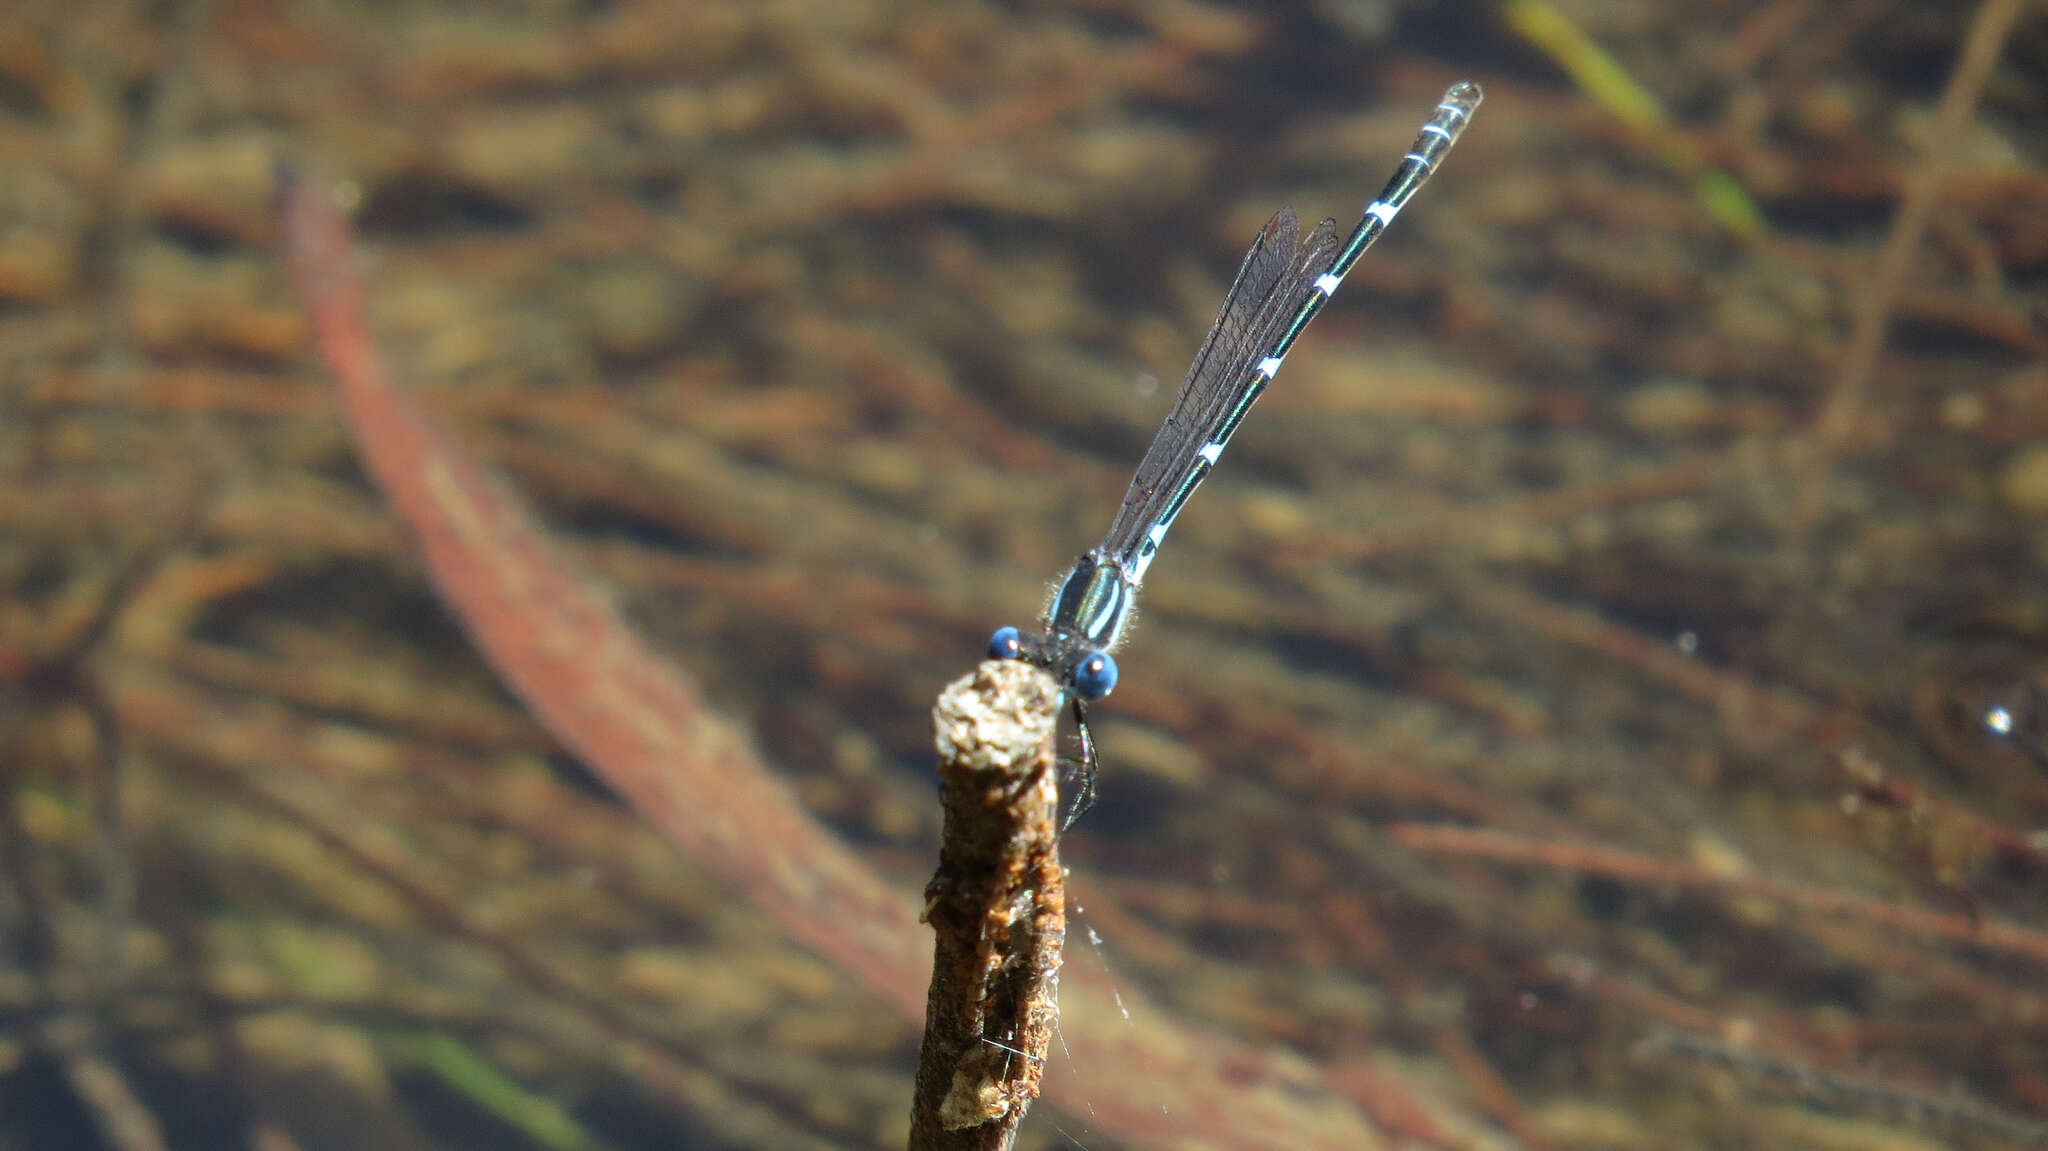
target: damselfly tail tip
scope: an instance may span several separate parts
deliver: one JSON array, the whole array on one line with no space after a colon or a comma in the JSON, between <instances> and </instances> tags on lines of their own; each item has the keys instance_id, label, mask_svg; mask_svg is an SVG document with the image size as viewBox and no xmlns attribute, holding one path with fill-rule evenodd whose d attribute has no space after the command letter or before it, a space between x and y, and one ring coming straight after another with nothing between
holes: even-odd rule
<instances>
[{"instance_id":1,"label":"damselfly tail tip","mask_svg":"<svg viewBox=\"0 0 2048 1151\"><path fill-rule=\"evenodd\" d=\"M1443 103L1457 108L1468 114L1479 106L1483 100L1485 94L1478 83L1470 81L1461 81L1448 88Z\"/></svg>"}]
</instances>

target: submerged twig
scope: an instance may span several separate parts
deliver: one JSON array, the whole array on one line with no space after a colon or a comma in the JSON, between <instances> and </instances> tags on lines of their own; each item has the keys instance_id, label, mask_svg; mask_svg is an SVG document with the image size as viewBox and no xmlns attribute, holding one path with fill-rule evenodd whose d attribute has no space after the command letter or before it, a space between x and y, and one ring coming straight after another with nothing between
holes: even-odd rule
<instances>
[{"instance_id":1,"label":"submerged twig","mask_svg":"<svg viewBox=\"0 0 2048 1151\"><path fill-rule=\"evenodd\" d=\"M1932 213L1956 147L2023 6L2018 0L1985 0L1977 8L1959 60L1940 101L1919 165L1911 173L1867 292L1861 300L1851 337L1815 426L1817 450L1801 489L1795 522L1796 535L1803 538L1821 518L1833 458L1851 442L1884 345L1893 309L1903 293L1911 264Z\"/></svg>"},{"instance_id":2,"label":"submerged twig","mask_svg":"<svg viewBox=\"0 0 2048 1151\"><path fill-rule=\"evenodd\" d=\"M1768 899L1815 914L1858 921L1898 933L1966 945L2037 963L2048 963L2048 934L2011 920L1978 915L1956 914L1763 876L1718 874L1693 864L1658 859L1615 848L1547 840L1486 829L1399 822L1388 830L1393 841L1413 850L1536 865L1626 881Z\"/></svg>"},{"instance_id":3,"label":"submerged twig","mask_svg":"<svg viewBox=\"0 0 2048 1151\"><path fill-rule=\"evenodd\" d=\"M2048 1126L2024 1115L2013 1113L1961 1094L1939 1093L1919 1086L1818 1066L1737 1042L1664 1029L1647 1036L1631 1053L1635 1059L1682 1058L1733 1071L1756 1085L1789 1092L1824 1108L1848 1111L1868 1111L1927 1128L1982 1132L2029 1147L2048 1147Z\"/></svg>"},{"instance_id":4,"label":"submerged twig","mask_svg":"<svg viewBox=\"0 0 2048 1151\"><path fill-rule=\"evenodd\" d=\"M935 709L944 823L939 868L926 888L925 920L934 928L936 944L913 1112L911 1151L1008 1148L1039 1086L1057 1016L1057 986L1066 928L1063 875L1058 859L1056 732L1061 690L1043 670L1017 661L992 661L945 689Z\"/></svg>"}]
</instances>

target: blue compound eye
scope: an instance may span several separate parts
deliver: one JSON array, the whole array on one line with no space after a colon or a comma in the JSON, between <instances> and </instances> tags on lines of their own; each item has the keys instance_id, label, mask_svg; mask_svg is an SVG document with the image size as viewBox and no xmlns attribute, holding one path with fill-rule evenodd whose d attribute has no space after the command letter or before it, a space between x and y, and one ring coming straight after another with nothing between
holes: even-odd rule
<instances>
[{"instance_id":1,"label":"blue compound eye","mask_svg":"<svg viewBox=\"0 0 2048 1151\"><path fill-rule=\"evenodd\" d=\"M1071 684L1073 692L1084 702L1092 702L1102 699L1112 692L1118 680L1118 670L1114 659L1106 653L1097 651L1089 654L1074 667Z\"/></svg>"},{"instance_id":2,"label":"blue compound eye","mask_svg":"<svg viewBox=\"0 0 2048 1151\"><path fill-rule=\"evenodd\" d=\"M988 644L988 657L994 659L1021 659L1022 646L1020 630L1013 626L1004 626L993 633Z\"/></svg>"}]
</instances>

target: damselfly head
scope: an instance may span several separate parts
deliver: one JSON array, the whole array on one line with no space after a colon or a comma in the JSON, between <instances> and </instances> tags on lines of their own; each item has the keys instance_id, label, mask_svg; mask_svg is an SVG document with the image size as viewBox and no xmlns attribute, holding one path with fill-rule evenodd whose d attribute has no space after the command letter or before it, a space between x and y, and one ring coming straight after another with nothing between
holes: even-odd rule
<instances>
[{"instance_id":1,"label":"damselfly head","mask_svg":"<svg viewBox=\"0 0 2048 1151\"><path fill-rule=\"evenodd\" d=\"M1054 636L1027 637L1015 626L1006 626L996 630L990 638L987 650L988 658L1022 660L1043 667L1057 678L1064 687L1083 703L1092 703L1109 695L1117 683L1118 671L1115 659L1105 652L1090 648L1077 648L1070 643L1060 644Z\"/></svg>"}]
</instances>

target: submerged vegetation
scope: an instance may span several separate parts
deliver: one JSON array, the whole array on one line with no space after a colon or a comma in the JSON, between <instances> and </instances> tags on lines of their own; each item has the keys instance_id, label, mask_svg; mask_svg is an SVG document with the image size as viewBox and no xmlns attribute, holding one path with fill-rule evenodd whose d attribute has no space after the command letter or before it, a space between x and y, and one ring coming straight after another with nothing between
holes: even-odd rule
<instances>
[{"instance_id":1,"label":"submerged vegetation","mask_svg":"<svg viewBox=\"0 0 2048 1151\"><path fill-rule=\"evenodd\" d=\"M2048 26L2037 5L1747 3L1688 15L1584 4L1364 5L721 3L70 6L22 0L0 39L0 777L0 1147L901 1147L931 944L916 918L938 835L929 705L1104 524L1247 240L1277 205L1348 220L1450 79L1482 81L1488 106L1443 179L1346 283L1168 544L1097 725L1108 756L1096 806L1062 842L1076 932L1043 1096L1020 1141L1033 1146L2017 1147L2048 1142L2048 592L2048 186L2039 128ZM270 197L279 160L351 208L384 391L336 391L297 297Z\"/></svg>"}]
</instances>

